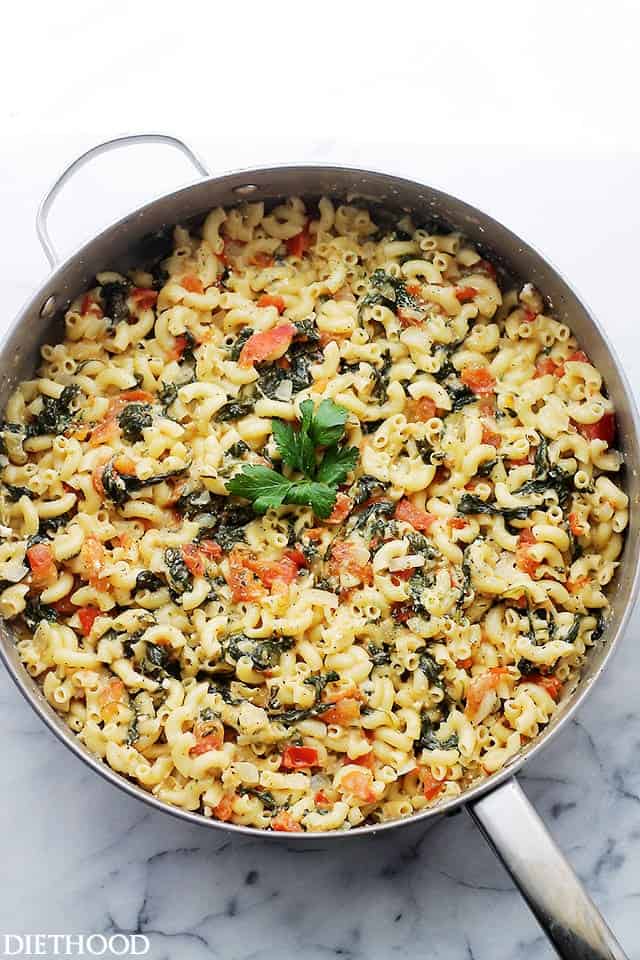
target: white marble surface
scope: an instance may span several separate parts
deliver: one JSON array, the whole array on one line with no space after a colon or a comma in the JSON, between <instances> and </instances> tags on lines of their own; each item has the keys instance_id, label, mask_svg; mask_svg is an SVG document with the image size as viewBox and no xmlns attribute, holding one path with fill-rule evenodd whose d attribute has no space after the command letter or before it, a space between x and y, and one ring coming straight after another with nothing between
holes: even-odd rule
<instances>
[{"instance_id":1,"label":"white marble surface","mask_svg":"<svg viewBox=\"0 0 640 960\"><path fill-rule=\"evenodd\" d=\"M595 18L596 4L582 2L580 53L561 43L571 24L559 4L510 5L513 33L498 64L482 55L482 45L463 38L468 69L447 81L426 67L421 45L409 35L401 59L355 68L325 86L305 67L306 87L287 90L283 68L274 68L286 136L270 112L254 111L252 136L247 112L247 82L233 72L216 37L238 33L228 11L195 41L198 57L191 97L166 62L168 48L184 59L192 50L173 19L161 17L165 4L137 3L133 24L111 24L108 3L58 4L56 18L32 38L32 70L22 71L21 54L6 44L0 76L7 100L0 113L7 136L0 162L0 199L3 211L1 271L5 323L45 275L45 263L34 236L33 219L40 193L63 162L102 137L153 126L185 133L215 170L287 159L342 161L396 170L464 197L502 220L542 249L578 287L604 323L635 384L640 374L637 237L640 214L638 132L625 118L634 114L633 29L617 29L615 53L605 53L615 16L603 24ZM85 768L46 731L0 670L0 725L3 761L0 767L0 933L139 931L151 936L151 960L223 960L427 957L439 960L543 960L553 954L506 875L464 812L427 830L410 827L369 840L343 840L301 851L182 824L124 796ZM616 657L577 719L526 770L522 784L632 957L640 955L640 718L637 711L640 658L637 614ZM133 205L189 177L182 160L146 151L102 160L69 190L52 220L63 248ZM482 78L483 110L463 105L473 68ZM351 111L345 92L364 82L370 95L361 111ZM267 28L263 12L245 41L248 58L259 56L258 36ZM26 2L13 12L24 35L34 5ZM423 93L436 85L443 110L429 113ZM532 12L553 9L556 30L547 32ZM389 95L389 78L401 80L402 103ZM155 56L141 56L140 37L152 37ZM597 58L603 69L585 72L582 56ZM312 110L286 115L310 94ZM490 31L505 31L506 5ZM231 90L221 91L219 75L235 77ZM430 58L442 61L447 49L431 45ZM528 112L521 111L523 84L528 84ZM222 59L210 73L207 49ZM478 4L457 4L473 17ZM631 4L611 3L631 17ZM489 29L474 18L473 34ZM576 100L576 75L584 85Z\"/></svg>"}]
</instances>

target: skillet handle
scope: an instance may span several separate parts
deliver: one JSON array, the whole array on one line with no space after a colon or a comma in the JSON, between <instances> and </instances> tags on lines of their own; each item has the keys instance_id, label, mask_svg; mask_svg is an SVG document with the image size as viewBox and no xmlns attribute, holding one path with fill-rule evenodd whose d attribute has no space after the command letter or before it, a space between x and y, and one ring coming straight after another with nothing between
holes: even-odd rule
<instances>
[{"instance_id":1,"label":"skillet handle","mask_svg":"<svg viewBox=\"0 0 640 960\"><path fill-rule=\"evenodd\" d=\"M512 778L490 792L467 804L467 809L489 843L504 865L562 960L629 960L608 926L516 780Z\"/></svg>"},{"instance_id":2,"label":"skillet handle","mask_svg":"<svg viewBox=\"0 0 640 960\"><path fill-rule=\"evenodd\" d=\"M118 137L92 147L67 166L48 191L39 206L36 217L36 231L45 254L52 268L60 262L60 257L50 237L48 226L48 216L52 206L62 188L75 172L95 157L117 148L137 144L158 143L178 149L188 158L201 176L206 177L210 176L209 171L193 150L180 139L166 134L146 133Z\"/></svg>"}]
</instances>

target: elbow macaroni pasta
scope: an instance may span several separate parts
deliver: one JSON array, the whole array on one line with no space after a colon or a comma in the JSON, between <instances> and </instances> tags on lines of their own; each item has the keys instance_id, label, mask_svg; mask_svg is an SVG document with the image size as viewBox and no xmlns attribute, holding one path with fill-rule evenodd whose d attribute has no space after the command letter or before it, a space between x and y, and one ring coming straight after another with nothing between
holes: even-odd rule
<instances>
[{"instance_id":1,"label":"elbow macaroni pasta","mask_svg":"<svg viewBox=\"0 0 640 960\"><path fill-rule=\"evenodd\" d=\"M433 223L380 230L367 210L322 198L314 211L294 197L266 210L261 202L210 212L199 230L176 227L160 256L126 275L106 272L68 307L64 342L43 347L41 368L9 398L3 425L0 549L0 615L17 623L19 656L48 699L93 753L164 801L228 822L284 831L347 830L360 824L403 817L453 796L505 764L550 721L563 690L575 686L586 651L602 634L609 584L623 549L630 502L619 482L614 413L600 375L531 283L516 290L458 234ZM359 464L324 522L306 506L282 506L261 516L227 493L226 482L244 464L278 464L271 418L297 422L301 401L331 398L348 412L347 440L359 450ZM274 353L270 333L278 327L289 330L286 349ZM268 348L247 364L247 351L260 342Z\"/></svg>"}]
</instances>

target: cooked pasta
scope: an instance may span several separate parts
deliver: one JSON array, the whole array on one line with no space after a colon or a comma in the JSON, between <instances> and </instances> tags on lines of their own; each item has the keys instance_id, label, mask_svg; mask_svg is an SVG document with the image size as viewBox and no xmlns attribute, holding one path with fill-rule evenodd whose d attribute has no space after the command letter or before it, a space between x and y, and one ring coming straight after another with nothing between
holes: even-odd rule
<instances>
[{"instance_id":1,"label":"cooked pasta","mask_svg":"<svg viewBox=\"0 0 640 960\"><path fill-rule=\"evenodd\" d=\"M623 462L615 443L615 416L598 371L532 284L515 285L460 234L438 223L378 225L376 213L323 198L311 208L295 197L267 210L258 202L210 212L199 229L179 227L147 243L139 267L126 274L105 271L68 308L64 342L42 347L42 365L10 396L3 425L0 548L0 615L15 622L20 657L48 700L93 753L161 800L221 821L280 831L337 830L408 815L441 802L502 767L549 722L562 695L576 683L586 650L601 637L607 606L606 588L620 562L629 501L616 477Z\"/></svg>"}]
</instances>

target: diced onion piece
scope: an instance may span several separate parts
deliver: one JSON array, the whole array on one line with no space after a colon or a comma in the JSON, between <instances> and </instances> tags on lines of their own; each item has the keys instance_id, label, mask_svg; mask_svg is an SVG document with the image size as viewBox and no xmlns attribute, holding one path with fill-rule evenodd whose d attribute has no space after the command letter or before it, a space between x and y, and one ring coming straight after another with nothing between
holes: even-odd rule
<instances>
[{"instance_id":1,"label":"diced onion piece","mask_svg":"<svg viewBox=\"0 0 640 960\"><path fill-rule=\"evenodd\" d=\"M333 609L337 608L339 604L339 600L337 595L327 591L313 588L309 590L306 594L312 605L325 606Z\"/></svg>"},{"instance_id":2,"label":"diced onion piece","mask_svg":"<svg viewBox=\"0 0 640 960\"><path fill-rule=\"evenodd\" d=\"M276 399L283 402L287 402L291 400L293 393L293 385L292 380L286 379L279 384L275 391L275 395Z\"/></svg>"},{"instance_id":3,"label":"diced onion piece","mask_svg":"<svg viewBox=\"0 0 640 960\"><path fill-rule=\"evenodd\" d=\"M421 555L406 555L406 556L393 559L389 561L389 572L397 572L422 567L425 563L425 558Z\"/></svg>"},{"instance_id":4,"label":"diced onion piece","mask_svg":"<svg viewBox=\"0 0 640 960\"><path fill-rule=\"evenodd\" d=\"M0 525L0 537L7 538L11 536L13 531L11 527L3 525Z\"/></svg>"}]
</instances>

